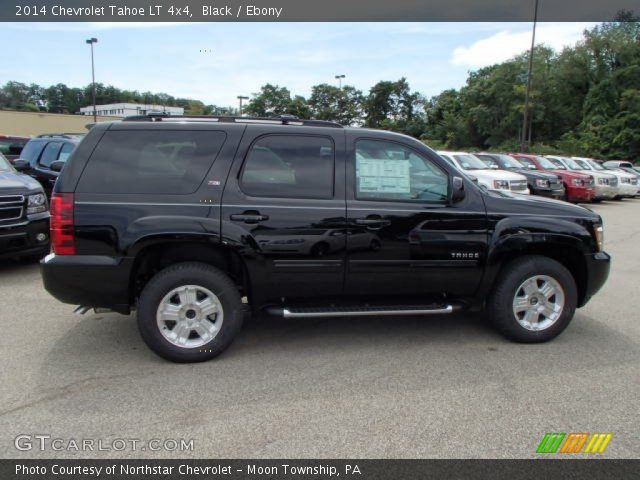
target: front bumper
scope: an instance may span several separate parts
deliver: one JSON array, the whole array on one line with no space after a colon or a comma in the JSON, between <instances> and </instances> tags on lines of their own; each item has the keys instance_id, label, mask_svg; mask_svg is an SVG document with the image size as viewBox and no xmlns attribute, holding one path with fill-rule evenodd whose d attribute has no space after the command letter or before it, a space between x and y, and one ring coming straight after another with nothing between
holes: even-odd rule
<instances>
[{"instance_id":1,"label":"front bumper","mask_svg":"<svg viewBox=\"0 0 640 480\"><path fill-rule=\"evenodd\" d=\"M637 195L638 188L636 185L626 184L620 183L618 186L618 196L631 197L633 197Z\"/></svg>"},{"instance_id":2,"label":"front bumper","mask_svg":"<svg viewBox=\"0 0 640 480\"><path fill-rule=\"evenodd\" d=\"M611 258L606 252L598 252L596 253L585 255L587 269L585 294L579 302L578 307L582 307L589 301L591 297L599 291L605 283L609 275L610 270Z\"/></svg>"},{"instance_id":3,"label":"front bumper","mask_svg":"<svg viewBox=\"0 0 640 480\"><path fill-rule=\"evenodd\" d=\"M565 196L565 191L564 187L556 188L557 189L545 188L534 187L530 190L532 194L549 198L558 199L563 199Z\"/></svg>"},{"instance_id":4,"label":"front bumper","mask_svg":"<svg viewBox=\"0 0 640 480\"><path fill-rule=\"evenodd\" d=\"M571 186L567 191L568 200L574 202L589 202L594 199L595 195L595 188L590 186L589 187L579 186Z\"/></svg>"},{"instance_id":5,"label":"front bumper","mask_svg":"<svg viewBox=\"0 0 640 480\"><path fill-rule=\"evenodd\" d=\"M111 309L123 313L129 313L129 290L133 259L126 257L119 258L107 256L83 255L62 256L51 253L40 262L43 281L46 290L61 302L89 307L98 307Z\"/></svg>"},{"instance_id":6,"label":"front bumper","mask_svg":"<svg viewBox=\"0 0 640 480\"><path fill-rule=\"evenodd\" d=\"M49 231L49 213L44 214L40 214L33 220L27 220L16 224L0 226L0 258L7 258L39 254L44 255L50 250ZM44 235L44 239L38 240L38 235Z\"/></svg>"},{"instance_id":7,"label":"front bumper","mask_svg":"<svg viewBox=\"0 0 640 480\"><path fill-rule=\"evenodd\" d=\"M595 199L600 200L605 200L612 199L619 195L620 195L618 187L615 187L607 185L603 185L597 184L595 187Z\"/></svg>"}]
</instances>

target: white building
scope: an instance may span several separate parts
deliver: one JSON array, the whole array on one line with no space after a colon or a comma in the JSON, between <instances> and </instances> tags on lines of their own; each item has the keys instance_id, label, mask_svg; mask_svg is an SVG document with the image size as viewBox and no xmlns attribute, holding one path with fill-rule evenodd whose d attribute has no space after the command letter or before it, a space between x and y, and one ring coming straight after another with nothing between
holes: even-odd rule
<instances>
[{"instance_id":1,"label":"white building","mask_svg":"<svg viewBox=\"0 0 640 480\"><path fill-rule=\"evenodd\" d=\"M97 116L112 116L123 117L137 115L145 115L152 112L161 112L166 113L169 115L184 115L184 108L161 105L126 103L119 103L115 104L96 105L96 112ZM80 113L83 115L93 115L93 105L88 105L90 106L80 108Z\"/></svg>"}]
</instances>

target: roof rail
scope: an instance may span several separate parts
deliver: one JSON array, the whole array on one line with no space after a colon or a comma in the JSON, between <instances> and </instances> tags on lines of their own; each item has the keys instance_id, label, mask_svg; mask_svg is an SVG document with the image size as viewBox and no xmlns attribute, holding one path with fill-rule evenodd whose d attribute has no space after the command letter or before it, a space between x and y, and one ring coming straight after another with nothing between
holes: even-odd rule
<instances>
[{"instance_id":1,"label":"roof rail","mask_svg":"<svg viewBox=\"0 0 640 480\"><path fill-rule=\"evenodd\" d=\"M191 115L171 115L164 113L152 113L145 115L123 117L124 122L147 122L170 121L178 121L209 122L251 124L274 124L287 125L310 126L336 128L344 128L342 125L336 122L321 120L313 120L301 119L292 115L284 115L273 117L251 117Z\"/></svg>"},{"instance_id":2,"label":"roof rail","mask_svg":"<svg viewBox=\"0 0 640 480\"><path fill-rule=\"evenodd\" d=\"M41 134L36 137L39 138L60 137L67 138L71 138L75 136L81 136L85 135L84 133L66 132L62 133L55 133Z\"/></svg>"}]
</instances>

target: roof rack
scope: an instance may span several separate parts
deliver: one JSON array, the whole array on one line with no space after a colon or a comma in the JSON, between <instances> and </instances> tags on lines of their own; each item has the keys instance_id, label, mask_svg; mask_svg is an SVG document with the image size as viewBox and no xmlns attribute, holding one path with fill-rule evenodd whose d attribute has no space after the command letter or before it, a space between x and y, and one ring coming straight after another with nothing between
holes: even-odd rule
<instances>
[{"instance_id":1,"label":"roof rack","mask_svg":"<svg viewBox=\"0 0 640 480\"><path fill-rule=\"evenodd\" d=\"M336 122L321 120L311 120L301 119L292 115L283 115L275 117L253 117L221 116L191 115L171 115L164 113L152 113L145 115L123 117L124 122L148 122L171 121L211 122L249 124L272 124L287 125L308 126L338 128L344 128L343 125Z\"/></svg>"},{"instance_id":2,"label":"roof rack","mask_svg":"<svg viewBox=\"0 0 640 480\"><path fill-rule=\"evenodd\" d=\"M41 134L36 137L39 138L43 138L58 137L69 138L86 135L84 133L66 132L62 133L55 133Z\"/></svg>"}]
</instances>

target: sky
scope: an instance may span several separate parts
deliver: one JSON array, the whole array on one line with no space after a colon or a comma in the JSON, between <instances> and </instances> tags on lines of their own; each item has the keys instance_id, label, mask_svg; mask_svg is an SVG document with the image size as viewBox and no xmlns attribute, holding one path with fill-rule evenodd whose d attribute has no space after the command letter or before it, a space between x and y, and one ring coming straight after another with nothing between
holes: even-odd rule
<instances>
[{"instance_id":1,"label":"sky","mask_svg":"<svg viewBox=\"0 0 640 480\"><path fill-rule=\"evenodd\" d=\"M469 71L507 59L529 49L532 23L240 23L181 23L177 24L121 23L0 23L0 44L4 46L0 66L0 85L12 80L43 85L62 83L72 87L85 86L91 82L90 52L85 38L98 37L95 47L96 81L123 89L147 91L194 99L220 106L237 106L237 95L253 95L265 82L285 86L295 95L309 96L312 86L321 83L336 83L334 75L345 74L344 85L352 85L366 93L378 81L406 77L412 89L430 97L450 88L458 88L464 85ZM591 23L539 23L535 41L559 50L581 39L583 30L595 25Z\"/></svg>"}]
</instances>

